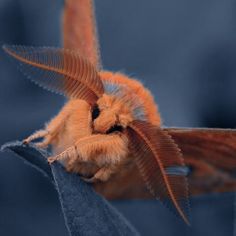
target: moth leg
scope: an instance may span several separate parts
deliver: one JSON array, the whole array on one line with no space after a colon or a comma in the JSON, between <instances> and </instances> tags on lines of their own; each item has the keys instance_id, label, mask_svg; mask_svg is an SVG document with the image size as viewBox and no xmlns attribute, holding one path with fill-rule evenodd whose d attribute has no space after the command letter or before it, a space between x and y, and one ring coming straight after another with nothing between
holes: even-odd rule
<instances>
[{"instance_id":1,"label":"moth leg","mask_svg":"<svg viewBox=\"0 0 236 236\"><path fill-rule=\"evenodd\" d=\"M95 175L93 177L89 178L82 177L82 179L86 182L90 183L94 183L98 181L100 181L104 182L108 180L113 173L115 173L115 168L109 167L110 166L107 166L103 167L97 171Z\"/></svg>"},{"instance_id":2,"label":"moth leg","mask_svg":"<svg viewBox=\"0 0 236 236\"><path fill-rule=\"evenodd\" d=\"M35 146L39 148L46 148L51 142L53 136L51 134L49 130L45 129L46 130L41 130L37 131L31 135L27 138L23 140L23 144L28 144L33 141L40 138L44 138L43 141L34 143Z\"/></svg>"},{"instance_id":3,"label":"moth leg","mask_svg":"<svg viewBox=\"0 0 236 236\"><path fill-rule=\"evenodd\" d=\"M53 157L48 157L47 160L49 164L51 164L58 160L59 160L61 159L57 156L51 156Z\"/></svg>"},{"instance_id":4,"label":"moth leg","mask_svg":"<svg viewBox=\"0 0 236 236\"><path fill-rule=\"evenodd\" d=\"M39 142L35 143L35 146L39 148L45 148L51 143L52 137L50 134L50 132L46 137L43 138L45 139L41 142Z\"/></svg>"},{"instance_id":5,"label":"moth leg","mask_svg":"<svg viewBox=\"0 0 236 236\"><path fill-rule=\"evenodd\" d=\"M27 144L36 139L45 137L46 136L49 134L49 131L45 130L39 130L37 131L31 135L27 138L22 141L24 142L22 143Z\"/></svg>"},{"instance_id":6,"label":"moth leg","mask_svg":"<svg viewBox=\"0 0 236 236\"><path fill-rule=\"evenodd\" d=\"M80 161L85 162L92 162L100 167L114 165L122 161L126 156L128 152L128 141L125 135L123 134L117 133L113 133L115 134L93 134L89 136L82 138L75 143L75 145Z\"/></svg>"},{"instance_id":7,"label":"moth leg","mask_svg":"<svg viewBox=\"0 0 236 236\"><path fill-rule=\"evenodd\" d=\"M73 159L78 155L77 153L76 146L72 146L66 149L66 150L55 156L49 157L48 160L49 164L51 164L56 161L60 161L68 159Z\"/></svg>"},{"instance_id":8,"label":"moth leg","mask_svg":"<svg viewBox=\"0 0 236 236\"><path fill-rule=\"evenodd\" d=\"M88 162L92 162L99 166L110 165L115 164L121 161L127 153L127 141L124 135L115 134L113 135L94 134L80 139L72 146L68 148L64 151L57 155L49 158L49 162L51 163L58 160L62 160L67 159L72 164L77 161Z\"/></svg>"},{"instance_id":9,"label":"moth leg","mask_svg":"<svg viewBox=\"0 0 236 236\"><path fill-rule=\"evenodd\" d=\"M46 147L51 143L52 139L56 136L59 131L60 124L62 124L64 120L64 117L59 113L46 127L45 129L39 130L34 133L25 139L23 141L24 144L28 144L33 141L40 138L44 138L45 139L41 142L36 143L34 144L38 147Z\"/></svg>"},{"instance_id":10,"label":"moth leg","mask_svg":"<svg viewBox=\"0 0 236 236\"><path fill-rule=\"evenodd\" d=\"M70 101L68 104L63 107L59 114L55 117L47 124L45 129L37 131L31 135L27 138L22 141L24 142L22 143L27 144L31 142L36 139L41 138L45 138L42 142L36 143L35 144L36 146L41 147L47 147L51 142L57 135L60 131L60 130L63 126L66 119L70 113L71 110L74 105L75 102L74 101Z\"/></svg>"},{"instance_id":11,"label":"moth leg","mask_svg":"<svg viewBox=\"0 0 236 236\"><path fill-rule=\"evenodd\" d=\"M110 175L116 171L116 166L123 162L127 155L128 149L127 140L125 135L115 133L111 135L95 134L79 139L75 144L56 156L48 158L48 161L50 164L56 161L65 161L68 170L78 173L80 171L75 168L78 163L90 163L96 166L100 167L100 168L91 179L84 179L88 182L105 181L109 179ZM89 172L87 174L85 169L83 174L86 176Z\"/></svg>"}]
</instances>

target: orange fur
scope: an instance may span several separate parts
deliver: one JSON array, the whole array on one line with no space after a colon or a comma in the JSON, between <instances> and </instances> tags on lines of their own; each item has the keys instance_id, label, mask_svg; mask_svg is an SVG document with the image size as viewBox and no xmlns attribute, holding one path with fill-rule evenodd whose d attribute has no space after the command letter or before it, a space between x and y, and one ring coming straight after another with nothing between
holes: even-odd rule
<instances>
[{"instance_id":1,"label":"orange fur","mask_svg":"<svg viewBox=\"0 0 236 236\"><path fill-rule=\"evenodd\" d=\"M41 147L45 147L49 145L53 145L54 156L49 159L50 163L56 160L61 160L66 165L67 170L85 175L86 176L96 175L100 168L107 167L99 173L105 175L104 171L109 169L108 166L110 166L112 171L107 172L111 174L127 159L129 155L127 139L125 135L117 131L107 134L111 128L118 126L125 130L134 119L130 105L126 104L126 100L119 99L113 95L104 94L97 100L97 105L100 112L99 116L93 121L91 115L93 109L89 103L84 100L78 99L72 99L67 102L58 115L47 124L44 131L40 130L26 139L25 142L29 142L40 137L45 139L41 142L35 144ZM104 72L100 72L99 76L104 81L108 81L128 87L130 93L125 95L132 100L133 93L140 99L147 116L149 122L154 125L160 126L161 120L153 98L151 94L141 83L126 76L120 73ZM109 178L107 174L105 179ZM98 178L99 174L95 177Z\"/></svg>"},{"instance_id":2,"label":"orange fur","mask_svg":"<svg viewBox=\"0 0 236 236\"><path fill-rule=\"evenodd\" d=\"M121 101L117 99L113 96L104 94L97 102L98 106L100 109L100 114L98 118L94 121L94 130L98 132L104 133L111 127L118 124L125 128L127 127L127 126L133 119L131 112L126 105Z\"/></svg>"},{"instance_id":3,"label":"orange fur","mask_svg":"<svg viewBox=\"0 0 236 236\"><path fill-rule=\"evenodd\" d=\"M144 88L144 87L141 83L136 80L132 79L125 75L120 73L114 73L107 71L102 71L99 73L102 80L104 81L108 81L119 84L123 84L127 86L143 101L144 105L144 109L146 110L148 117L149 122L153 124L154 125L160 126L161 124L161 119L155 102L153 97L149 91L148 89Z\"/></svg>"},{"instance_id":4,"label":"orange fur","mask_svg":"<svg viewBox=\"0 0 236 236\"><path fill-rule=\"evenodd\" d=\"M36 144L41 147L44 147L50 144L52 145L57 160L62 160L68 170L74 172L82 174L85 176L95 175L98 170L103 166L110 165L112 170L116 169L113 167L123 162L128 152L128 143L127 138L123 135L116 133L110 135L102 134L92 134L91 108L89 104L83 100L76 99L78 100L70 100L62 109L60 113L47 124L44 132L40 131L35 133L26 139L25 142L29 142L37 138L44 137L44 141ZM98 179L99 174L97 176Z\"/></svg>"},{"instance_id":5,"label":"orange fur","mask_svg":"<svg viewBox=\"0 0 236 236\"><path fill-rule=\"evenodd\" d=\"M107 181L113 173L117 172L127 162L132 158L139 167L147 185L156 197L167 197L172 200L172 204L187 223L187 219L181 205L183 199L187 197L185 176L167 176L165 167L183 166L181 154L177 146L168 134L159 129L161 125L161 118L151 93L138 81L123 74L96 70L100 65L95 23L93 13L92 0L80 0L76 1L66 0L64 19L64 43L66 48L77 49L81 54L62 49L42 48L33 48L18 46L4 46L5 51L23 64L36 68L43 73L43 77L35 78L35 82L56 92L66 95L70 99L57 116L48 123L44 130L40 130L23 141L27 143L39 138L44 138L42 142L36 143L39 147L46 147L51 144L53 148L53 157L47 158L50 163L57 160L61 161L68 171L81 174L88 182ZM112 89L118 89L118 93ZM33 71L29 70L29 75Z\"/></svg>"},{"instance_id":6,"label":"orange fur","mask_svg":"<svg viewBox=\"0 0 236 236\"><path fill-rule=\"evenodd\" d=\"M78 100L71 100L65 105L60 113L47 125L46 129L50 130L51 129L55 130L55 133L57 129L57 135L55 135L55 139L52 143L54 148L54 152L57 154L65 150L73 144L79 139L92 134L91 123L91 108L89 104L83 100L76 99Z\"/></svg>"}]
</instances>

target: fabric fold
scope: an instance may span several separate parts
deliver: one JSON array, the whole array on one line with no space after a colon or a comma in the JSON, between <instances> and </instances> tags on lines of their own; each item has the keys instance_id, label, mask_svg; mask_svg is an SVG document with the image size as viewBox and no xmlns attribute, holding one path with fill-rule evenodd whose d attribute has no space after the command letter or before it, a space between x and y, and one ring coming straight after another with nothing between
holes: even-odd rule
<instances>
[{"instance_id":1,"label":"fabric fold","mask_svg":"<svg viewBox=\"0 0 236 236\"><path fill-rule=\"evenodd\" d=\"M107 201L103 197L98 195L89 184L85 183L78 175L69 173L65 171L63 166L59 162L54 163L50 166L47 161L48 154L43 150L39 149L32 144L26 145L16 140L15 142L7 143L1 147L1 151L5 151L8 150L16 154L27 164L39 171L50 179L56 187L59 197L65 221L70 236L85 235L83 236L98 235L139 235L136 229Z\"/></svg>"}]
</instances>

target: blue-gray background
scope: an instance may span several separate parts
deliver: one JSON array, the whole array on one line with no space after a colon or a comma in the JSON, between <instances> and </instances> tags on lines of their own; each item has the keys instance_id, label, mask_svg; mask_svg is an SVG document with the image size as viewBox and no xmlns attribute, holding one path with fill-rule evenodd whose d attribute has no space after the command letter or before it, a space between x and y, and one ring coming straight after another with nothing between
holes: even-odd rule
<instances>
[{"instance_id":1,"label":"blue-gray background","mask_svg":"<svg viewBox=\"0 0 236 236\"><path fill-rule=\"evenodd\" d=\"M100 1L96 0L97 19L103 64L106 69L124 72L143 81L145 85L151 89L159 106L165 126L200 127L227 127L234 128L236 124L235 94L236 82L236 3L231 0L207 0L201 1L177 0L106 0ZM37 172L24 165L21 161L9 154L0 153L0 235L67 235L56 193L51 184ZM1 50L0 55L0 144L12 140L24 138L35 130L41 128L60 108L65 103L64 98L49 93L33 85L22 76ZM176 219L157 202L120 202L114 203L140 231L144 235L233 235L233 194L223 194L194 198L192 205L193 227L189 229ZM62 12L63 0L0 0L0 42L39 46L61 46L61 34L60 17Z\"/></svg>"}]
</instances>

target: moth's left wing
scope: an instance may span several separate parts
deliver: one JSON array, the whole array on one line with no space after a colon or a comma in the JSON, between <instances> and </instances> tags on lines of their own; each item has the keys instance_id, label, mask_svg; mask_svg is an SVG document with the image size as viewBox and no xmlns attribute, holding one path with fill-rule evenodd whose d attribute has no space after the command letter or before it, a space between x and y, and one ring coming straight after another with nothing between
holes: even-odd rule
<instances>
[{"instance_id":1,"label":"moth's left wing","mask_svg":"<svg viewBox=\"0 0 236 236\"><path fill-rule=\"evenodd\" d=\"M65 4L63 16L63 35L64 47L70 49L74 50L78 50L82 56L88 59L95 67L100 68L101 64L98 39L94 9L94 0L65 0Z\"/></svg>"},{"instance_id":2,"label":"moth's left wing","mask_svg":"<svg viewBox=\"0 0 236 236\"><path fill-rule=\"evenodd\" d=\"M138 167L150 192L174 212L181 216L186 223L189 224L188 218L189 214L188 189L185 173L171 172L177 167L183 167L184 163L181 152L169 134L160 128L143 121L133 121L127 129L128 138L131 146L132 153L134 156Z\"/></svg>"}]
</instances>

